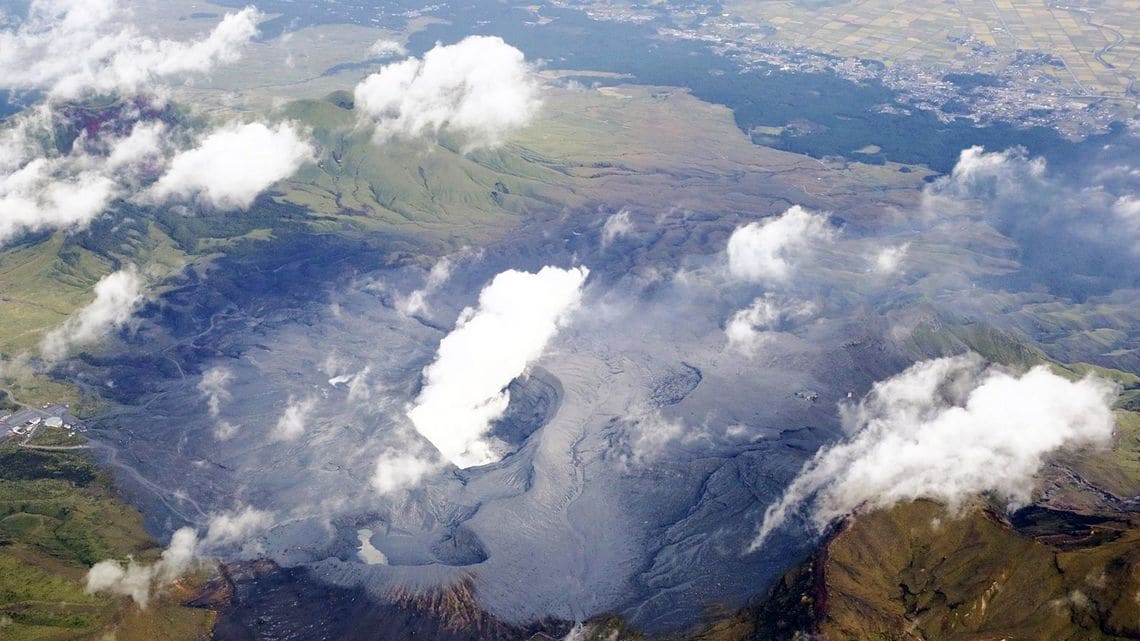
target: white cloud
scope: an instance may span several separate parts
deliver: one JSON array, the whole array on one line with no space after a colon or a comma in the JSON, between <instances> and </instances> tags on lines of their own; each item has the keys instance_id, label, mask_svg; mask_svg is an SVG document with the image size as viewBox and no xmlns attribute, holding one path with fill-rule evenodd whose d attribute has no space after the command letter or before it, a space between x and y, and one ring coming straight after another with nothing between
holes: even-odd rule
<instances>
[{"instance_id":1,"label":"white cloud","mask_svg":"<svg viewBox=\"0 0 1140 641\"><path fill-rule=\"evenodd\" d=\"M438 44L424 55L423 60L412 58L387 65L355 87L355 105L374 126L376 140L382 142L394 136L416 137L449 132L461 135L468 149L499 144L507 133L530 122L539 107L538 83L522 53L498 37L471 36L453 45Z\"/></svg>"},{"instance_id":2,"label":"white cloud","mask_svg":"<svg viewBox=\"0 0 1140 641\"><path fill-rule=\"evenodd\" d=\"M455 329L441 341L435 361L424 370L424 385L408 415L417 431L431 442L449 461L462 468L490 463L501 458L494 445L486 436L491 422L503 414L510 402L506 386L526 370L527 366L541 356L548 342L565 323L570 312L577 307L588 271L585 267L564 269L547 266L535 274L511 270L500 273L480 293L478 308L467 308L459 316Z\"/></svg>"},{"instance_id":3,"label":"white cloud","mask_svg":"<svg viewBox=\"0 0 1140 641\"><path fill-rule=\"evenodd\" d=\"M1134 221L1140 218L1140 198L1129 194L1120 197L1113 203L1113 212L1122 219L1130 221Z\"/></svg>"},{"instance_id":4,"label":"white cloud","mask_svg":"<svg viewBox=\"0 0 1140 641\"><path fill-rule=\"evenodd\" d=\"M909 250L909 243L905 243L897 246L883 248L876 253L873 264L873 269L876 273L884 275L892 274L898 271Z\"/></svg>"},{"instance_id":5,"label":"white cloud","mask_svg":"<svg viewBox=\"0 0 1140 641\"><path fill-rule=\"evenodd\" d=\"M220 441L225 441L234 437L240 429L240 426L225 420L218 420L212 431L215 438Z\"/></svg>"},{"instance_id":6,"label":"white cloud","mask_svg":"<svg viewBox=\"0 0 1140 641\"><path fill-rule=\"evenodd\" d=\"M382 390L383 386L378 383L374 384L370 382L372 370L370 366L365 366L359 370L355 371L344 369L345 363L335 354L328 354L320 369L329 375L328 384L333 387L345 386L347 393L347 400L351 402L368 400L372 395L374 391Z\"/></svg>"},{"instance_id":7,"label":"white cloud","mask_svg":"<svg viewBox=\"0 0 1140 641\"><path fill-rule=\"evenodd\" d=\"M215 418L219 416L221 403L231 397L227 387L233 376L232 371L224 366L216 366L204 372L197 386L198 391L207 401L209 415Z\"/></svg>"},{"instance_id":8,"label":"white cloud","mask_svg":"<svg viewBox=\"0 0 1140 641\"><path fill-rule=\"evenodd\" d=\"M641 409L633 413L629 418L630 424L629 429L625 436L629 452L622 455L623 463L638 466L645 465L661 457L669 444L682 438L685 434L685 426L681 421L667 418L656 410Z\"/></svg>"},{"instance_id":9,"label":"white cloud","mask_svg":"<svg viewBox=\"0 0 1140 641\"><path fill-rule=\"evenodd\" d=\"M142 300L143 280L132 265L103 277L94 287L95 299L69 318L59 327L49 332L41 342L41 352L46 359L53 360L63 357L71 347L90 344L102 338L106 333L127 323L136 308Z\"/></svg>"},{"instance_id":10,"label":"white cloud","mask_svg":"<svg viewBox=\"0 0 1140 641\"><path fill-rule=\"evenodd\" d=\"M185 527L175 532L168 547L162 554L159 560L152 564L144 564L131 559L125 564L115 560L100 561L89 569L86 579L86 592L91 593L102 592L129 596L142 608L147 607L153 591L173 582L191 567L196 557L198 544L197 533L193 528Z\"/></svg>"},{"instance_id":11,"label":"white cloud","mask_svg":"<svg viewBox=\"0 0 1140 641\"><path fill-rule=\"evenodd\" d=\"M129 596L142 608L146 608L154 592L172 583L193 567L203 555L222 547L240 544L271 524L272 513L247 507L237 512L214 515L208 523L206 536L200 540L197 531L191 527L184 527L174 532L169 545L154 564L139 563L130 557L125 563L117 560L101 560L90 568L86 577L86 592L91 593L109 593Z\"/></svg>"},{"instance_id":12,"label":"white cloud","mask_svg":"<svg viewBox=\"0 0 1140 641\"><path fill-rule=\"evenodd\" d=\"M986 152L982 146L973 146L960 152L959 159L949 176L944 176L933 183L926 192L963 198L991 198L1004 194L1021 191L1044 178L1046 166L1043 157L1029 158L1024 148L1016 147L1000 152Z\"/></svg>"},{"instance_id":13,"label":"white cloud","mask_svg":"<svg viewBox=\"0 0 1140 641\"><path fill-rule=\"evenodd\" d=\"M128 136L112 143L111 149L106 161L106 169L110 171L117 171L136 166L148 162L164 162L164 139L168 132L167 126L161 122L140 122L135 124Z\"/></svg>"},{"instance_id":14,"label":"white cloud","mask_svg":"<svg viewBox=\"0 0 1140 641\"><path fill-rule=\"evenodd\" d=\"M296 439L304 433L309 416L316 406L316 398L297 400L291 396L283 413L275 425L271 435L274 440L288 441Z\"/></svg>"},{"instance_id":15,"label":"white cloud","mask_svg":"<svg viewBox=\"0 0 1140 641\"><path fill-rule=\"evenodd\" d=\"M272 522L272 513L247 506L239 511L216 515L209 521L206 535L201 541L201 547L206 550L211 550L227 546L240 545L258 533L266 529Z\"/></svg>"},{"instance_id":16,"label":"white cloud","mask_svg":"<svg viewBox=\"0 0 1140 641\"><path fill-rule=\"evenodd\" d=\"M369 51L371 55L379 58L405 56L408 53L405 47L395 40L385 39L379 39L370 46Z\"/></svg>"},{"instance_id":17,"label":"white cloud","mask_svg":"<svg viewBox=\"0 0 1140 641\"><path fill-rule=\"evenodd\" d=\"M369 383L370 367L366 366L360 371L355 374L348 382L348 391L347 400L351 402L368 400L372 396L373 386Z\"/></svg>"},{"instance_id":18,"label":"white cloud","mask_svg":"<svg viewBox=\"0 0 1140 641\"><path fill-rule=\"evenodd\" d=\"M17 28L0 31L0 88L45 90L53 98L72 99L91 93L133 93L154 88L155 83L191 74L205 74L218 65L233 62L239 58L243 47L256 35L256 24L262 16L252 6L225 16L209 35L195 42L179 42L145 36L129 22L131 16L114 0L32 0L25 19Z\"/></svg>"},{"instance_id":19,"label":"white cloud","mask_svg":"<svg viewBox=\"0 0 1140 641\"><path fill-rule=\"evenodd\" d=\"M390 494L402 491L419 484L425 476L439 469L440 465L436 461L413 454L389 450L379 457L376 464L372 482L374 489L381 494Z\"/></svg>"},{"instance_id":20,"label":"white cloud","mask_svg":"<svg viewBox=\"0 0 1140 641\"><path fill-rule=\"evenodd\" d=\"M843 410L844 421L852 435L845 441L821 450L807 463L779 501L769 507L751 549L755 550L795 511L810 504L810 519L819 530L862 507L879 508L903 501L924 498L946 502L953 510L975 494L993 492L1016 506L1030 501L1034 476L1052 452L1087 445L1105 445L1111 440L1114 424L1111 406L1115 396L1114 385L1094 377L1072 382L1038 366L1020 377L986 365L977 356L961 356L921 362L896 376L876 384L864 400Z\"/></svg>"},{"instance_id":21,"label":"white cloud","mask_svg":"<svg viewBox=\"0 0 1140 641\"><path fill-rule=\"evenodd\" d=\"M58 129L75 126L47 103L13 116L0 133L0 244L23 233L44 230L83 228L107 209L115 200L139 193L154 176L166 170L160 180L151 186L146 199L197 196L215 207L247 207L261 191L295 172L303 163L313 159L314 150L289 123L270 128L260 123L226 126L205 136L199 147L178 153L170 160L172 131L163 123L138 120L140 113L128 110L117 115L119 125L132 124L131 133L121 138L104 132L90 133L83 130L69 152L58 151L52 142Z\"/></svg>"},{"instance_id":22,"label":"white cloud","mask_svg":"<svg viewBox=\"0 0 1140 641\"><path fill-rule=\"evenodd\" d=\"M121 187L106 170L100 158L88 155L82 147L83 137L67 155L46 148L59 124L57 116L48 105L41 105L10 117L0 129L0 213L0 244L21 233L49 229L65 229L81 227L99 215L120 192Z\"/></svg>"},{"instance_id":23,"label":"white cloud","mask_svg":"<svg viewBox=\"0 0 1140 641\"><path fill-rule=\"evenodd\" d=\"M726 248L730 274L737 278L755 282L779 282L787 280L796 262L808 256L817 245L832 243L837 234L825 216L811 212L797 205L790 208L781 215L737 228L730 237Z\"/></svg>"},{"instance_id":24,"label":"white cloud","mask_svg":"<svg viewBox=\"0 0 1140 641\"><path fill-rule=\"evenodd\" d=\"M1048 172L1045 159L1029 156L1025 149L1018 147L1000 152L987 152L979 146L964 150L951 173L931 183L923 190L922 213L940 236L972 243L963 236L971 229L985 232L987 226L1021 249L1005 257L1016 259L1016 281L1029 282L1059 296L1081 298L1119 288L1135 287L1140 247L1140 216L1130 215L1135 209L1130 206L1138 185L1135 177L1118 165L1097 172L1095 158L1069 172Z\"/></svg>"},{"instance_id":25,"label":"white cloud","mask_svg":"<svg viewBox=\"0 0 1140 641\"><path fill-rule=\"evenodd\" d=\"M292 175L304 164L315 159L315 150L292 124L282 123L272 128L258 122L244 124L232 124L214 131L201 140L196 148L181 152L172 159L169 168L153 187L152 194L159 198L198 196L205 203L221 209L248 208L259 194L277 182Z\"/></svg>"},{"instance_id":26,"label":"white cloud","mask_svg":"<svg viewBox=\"0 0 1140 641\"><path fill-rule=\"evenodd\" d=\"M411 316L426 312L428 308L426 298L438 290L450 277L452 266L451 259L442 256L433 266L428 275L423 287L412 292L406 297L399 297L396 301L396 309L406 316Z\"/></svg>"},{"instance_id":27,"label":"white cloud","mask_svg":"<svg viewBox=\"0 0 1140 641\"><path fill-rule=\"evenodd\" d=\"M815 312L815 306L811 302L798 300L769 293L762 297L757 297L748 308L735 312L726 325L725 332L730 345L747 353L753 352L765 342L774 339L779 332L786 331L794 322L811 317Z\"/></svg>"},{"instance_id":28,"label":"white cloud","mask_svg":"<svg viewBox=\"0 0 1140 641\"><path fill-rule=\"evenodd\" d=\"M0 242L6 241L20 233L45 229L72 228L84 225L100 214L117 194L118 188L114 181L96 171L80 170L66 158L37 158L12 173L0 177L0 237Z\"/></svg>"},{"instance_id":29,"label":"white cloud","mask_svg":"<svg viewBox=\"0 0 1140 641\"><path fill-rule=\"evenodd\" d=\"M623 209L607 218L602 231L602 241L603 247L610 245L616 238L630 234L634 228L630 216L630 211Z\"/></svg>"},{"instance_id":30,"label":"white cloud","mask_svg":"<svg viewBox=\"0 0 1140 641\"><path fill-rule=\"evenodd\" d=\"M1140 198L1130 194L1126 194L1117 198L1113 204L1111 209L1117 220L1132 236L1140 236ZM1134 244L1134 251L1140 254L1140 243Z\"/></svg>"}]
</instances>

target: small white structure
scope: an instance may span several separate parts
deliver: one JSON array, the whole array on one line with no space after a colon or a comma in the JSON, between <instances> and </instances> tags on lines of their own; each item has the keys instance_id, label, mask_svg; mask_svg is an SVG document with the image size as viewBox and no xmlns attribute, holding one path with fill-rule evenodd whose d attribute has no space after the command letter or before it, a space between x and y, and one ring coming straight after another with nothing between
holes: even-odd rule
<instances>
[{"instance_id":1,"label":"small white structure","mask_svg":"<svg viewBox=\"0 0 1140 641\"><path fill-rule=\"evenodd\" d=\"M47 418L44 422L44 425L47 427L54 428L63 427L63 422L62 418L57 416Z\"/></svg>"}]
</instances>

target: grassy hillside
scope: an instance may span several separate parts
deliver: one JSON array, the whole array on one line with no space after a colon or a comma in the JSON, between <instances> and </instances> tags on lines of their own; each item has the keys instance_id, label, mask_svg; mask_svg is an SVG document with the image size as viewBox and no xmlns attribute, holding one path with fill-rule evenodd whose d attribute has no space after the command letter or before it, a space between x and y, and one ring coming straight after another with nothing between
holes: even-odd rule
<instances>
[{"instance_id":1,"label":"grassy hillside","mask_svg":"<svg viewBox=\"0 0 1140 641\"><path fill-rule=\"evenodd\" d=\"M772 213L786 208L792 199L815 208L843 210L850 219L879 215L882 204L913 204L922 175L900 173L897 166L826 166L810 158L755 145L737 128L728 109L702 102L678 88L624 86L598 89L547 89L542 110L531 125L513 133L499 148L464 151L462 141L443 135L438 141L394 139L376 144L368 127L361 125L348 92L335 92L324 99L293 101L281 115L309 126L321 149L320 160L284 183L282 201L302 205L324 219L349 229L383 229L448 239L452 244L477 243L498 238L528 215L594 213L596 208L629 206L664 212L686 209L717 215ZM871 207L867 195L873 194L878 207Z\"/></svg>"},{"instance_id":2,"label":"grassy hillside","mask_svg":"<svg viewBox=\"0 0 1140 641\"><path fill-rule=\"evenodd\" d=\"M1104 529L1101 543L1086 546L1079 535L1057 547L1018 533L1009 525L979 508L957 519L948 517L940 506L920 501L858 517L829 543L823 577L826 604L817 628L829 640L989 639L1074 641L1100 639L1134 638L1140 631L1140 605L1132 597L1140 587L1140 577L1134 571L1140 561L1140 528L1136 522L1107 522L1090 530Z\"/></svg>"},{"instance_id":3,"label":"grassy hillside","mask_svg":"<svg viewBox=\"0 0 1140 641\"><path fill-rule=\"evenodd\" d=\"M310 209L353 229L378 229L456 237L467 243L495 239L529 212L556 202L565 207L582 204L563 184L567 177L526 159L514 146L463 154L458 142L445 139L438 142L394 140L381 145L373 142L370 131L357 126L357 117L346 97L335 94L328 99L298 101L290 105L285 114L310 126L323 151L320 163L308 166L287 182L283 199Z\"/></svg>"},{"instance_id":4,"label":"grassy hillside","mask_svg":"<svg viewBox=\"0 0 1140 641\"><path fill-rule=\"evenodd\" d=\"M119 641L189 640L208 639L214 613L180 606L181 599L189 596L190 582L177 586L153 602L146 610L140 610L129 598L86 594L83 585L88 567L99 560L132 556L143 560L157 557L162 549L143 530L141 514L115 497L109 480L84 453L28 450L9 444L0 446L0 637L7 641L46 641L113 638Z\"/></svg>"},{"instance_id":5,"label":"grassy hillside","mask_svg":"<svg viewBox=\"0 0 1140 641\"><path fill-rule=\"evenodd\" d=\"M1102 641L1140 638L1140 571L1140 518L1089 519L1058 512L1036 511L1016 519L1017 527L981 506L953 516L935 503L919 501L861 515L848 521L815 555L791 571L754 605L720 617L690 633L660 637L660 641L959 641ZM611 616L587 625L585 641L641 641L648 638Z\"/></svg>"},{"instance_id":6,"label":"grassy hillside","mask_svg":"<svg viewBox=\"0 0 1140 641\"><path fill-rule=\"evenodd\" d=\"M103 276L112 271L111 261L88 250L65 243L64 235L59 234L37 243L30 243L13 248L0 254L0 321L8 330L0 334L0 353L11 354L35 347L46 331L64 321L70 313L90 300L92 286Z\"/></svg>"}]
</instances>

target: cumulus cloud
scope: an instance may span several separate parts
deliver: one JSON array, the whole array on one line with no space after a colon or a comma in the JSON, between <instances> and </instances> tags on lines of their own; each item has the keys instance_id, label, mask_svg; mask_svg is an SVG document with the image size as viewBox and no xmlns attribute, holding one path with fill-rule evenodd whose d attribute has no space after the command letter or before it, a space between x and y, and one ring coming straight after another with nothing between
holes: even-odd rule
<instances>
[{"instance_id":1,"label":"cumulus cloud","mask_svg":"<svg viewBox=\"0 0 1140 641\"><path fill-rule=\"evenodd\" d=\"M207 401L209 415L215 418L219 416L221 403L231 397L227 387L233 377L233 373L229 368L222 366L217 366L205 371L197 386L198 391Z\"/></svg>"},{"instance_id":2,"label":"cumulus cloud","mask_svg":"<svg viewBox=\"0 0 1140 641\"><path fill-rule=\"evenodd\" d=\"M795 322L812 317L815 312L815 305L809 302L769 293L764 296L756 298L748 308L736 311L726 324L725 333L730 345L747 353L753 352L764 343L777 337L780 332L787 331Z\"/></svg>"},{"instance_id":3,"label":"cumulus cloud","mask_svg":"<svg viewBox=\"0 0 1140 641\"><path fill-rule=\"evenodd\" d=\"M804 467L778 502L769 507L750 550L758 548L801 507L809 507L811 521L818 530L862 507L881 508L899 502L923 498L941 501L955 509L972 496L991 491L1014 506L1029 502L1034 477L1049 455L1064 448L1108 444L1115 426L1111 406L1116 394L1114 385L1094 377L1072 382L1038 366L1019 376L986 364L974 355L922 361L894 377L878 383L860 403L842 409L845 426L852 433L846 441L821 449Z\"/></svg>"},{"instance_id":4,"label":"cumulus cloud","mask_svg":"<svg viewBox=\"0 0 1140 641\"><path fill-rule=\"evenodd\" d=\"M477 308L466 308L459 316L455 329L441 341L435 360L424 371L424 386L407 414L417 431L435 446L449 461L462 468L491 463L500 457L495 444L487 436L491 422L503 414L509 403L508 385L542 354L548 342L566 322L569 314L580 302L581 288L588 274L586 267L563 269L548 266L535 273L510 270L500 273L481 291Z\"/></svg>"},{"instance_id":5,"label":"cumulus cloud","mask_svg":"<svg viewBox=\"0 0 1140 641\"><path fill-rule=\"evenodd\" d=\"M108 593L129 596L142 608L146 608L155 592L172 583L188 571L204 556L224 547L242 543L271 524L273 514L247 507L235 513L224 513L213 516L208 523L206 536L200 540L196 529L187 526L175 531L168 546L157 561L151 564L142 563L130 558L125 562L114 560L100 561L90 568L86 577L86 592L91 593Z\"/></svg>"},{"instance_id":6,"label":"cumulus cloud","mask_svg":"<svg viewBox=\"0 0 1140 641\"><path fill-rule=\"evenodd\" d=\"M181 152L171 160L169 168L152 188L152 194L158 198L198 196L203 202L220 209L247 209L262 191L295 173L301 166L315 158L315 150L293 124L285 123L270 127L258 122L244 124L233 124L211 132L195 148Z\"/></svg>"},{"instance_id":7,"label":"cumulus cloud","mask_svg":"<svg viewBox=\"0 0 1140 641\"><path fill-rule=\"evenodd\" d=\"M1130 236L1136 237L1140 237L1140 198L1131 194L1127 194L1118 197L1112 206L1112 211L1121 225L1123 226ZM1134 252L1140 253L1140 243L1136 243L1133 248Z\"/></svg>"},{"instance_id":8,"label":"cumulus cloud","mask_svg":"<svg viewBox=\"0 0 1140 641\"><path fill-rule=\"evenodd\" d=\"M231 439L236 435L240 428L241 427L229 421L224 420L220 420L216 422L212 432L215 438L220 441L225 441Z\"/></svg>"},{"instance_id":9,"label":"cumulus cloud","mask_svg":"<svg viewBox=\"0 0 1140 641\"><path fill-rule=\"evenodd\" d=\"M91 93L135 93L142 89L151 90L155 83L193 74L205 74L218 65L237 61L242 49L256 34L261 14L251 7L229 14L202 40L183 42L147 37L131 24L129 14L114 0L31 0L25 19L16 27L0 31L0 88L20 90L44 90L53 98L72 99Z\"/></svg>"},{"instance_id":10,"label":"cumulus cloud","mask_svg":"<svg viewBox=\"0 0 1140 641\"><path fill-rule=\"evenodd\" d=\"M315 152L291 124L281 124L272 128L260 123L227 126L206 135L199 146L176 154L175 143L182 133L156 118L155 107L126 100L108 108L99 127L91 127L68 112L45 103L11 117L0 129L0 244L31 231L81 229L108 209L116 200L144 194L139 200L198 196L204 203L221 208L247 207L259 193L312 159ZM73 143L57 146L61 131L78 134ZM161 174L158 182L145 187Z\"/></svg>"},{"instance_id":11,"label":"cumulus cloud","mask_svg":"<svg viewBox=\"0 0 1140 641\"><path fill-rule=\"evenodd\" d=\"M933 189L927 192L966 198L993 198L1005 193L1021 191L1026 185L1042 180L1045 176L1046 164L1043 158L1029 158L1024 148L1018 147L999 152L986 152L982 146L973 146L960 152L958 161L950 174L935 181Z\"/></svg>"},{"instance_id":12,"label":"cumulus cloud","mask_svg":"<svg viewBox=\"0 0 1140 641\"><path fill-rule=\"evenodd\" d=\"M143 280L132 265L103 277L94 287L95 299L70 317L59 327L49 332L42 341L40 348L44 357L51 360L63 357L71 347L90 344L100 339L110 331L126 324L142 299Z\"/></svg>"},{"instance_id":13,"label":"cumulus cloud","mask_svg":"<svg viewBox=\"0 0 1140 641\"><path fill-rule=\"evenodd\" d=\"M85 130L73 146L63 151L56 149L53 142L59 129L68 126L64 119L48 105L42 104L10 117L0 125L0 220L0 244L24 232L51 229L67 229L81 227L100 214L112 200L120 194L122 187L101 157L87 153L92 138ZM116 170L122 170L129 159L125 151L120 153Z\"/></svg>"},{"instance_id":14,"label":"cumulus cloud","mask_svg":"<svg viewBox=\"0 0 1140 641\"><path fill-rule=\"evenodd\" d=\"M240 545L258 533L266 529L272 522L272 513L247 506L239 511L216 515L209 521L206 534L200 543L203 550L215 550L229 546Z\"/></svg>"},{"instance_id":15,"label":"cumulus cloud","mask_svg":"<svg viewBox=\"0 0 1140 641\"><path fill-rule=\"evenodd\" d=\"M130 13L113 0L32 0L23 19L0 28L0 89L43 91L47 100L6 120L0 130L0 240L1 244L25 232L81 229L118 200L135 194L165 168L178 132L163 122L151 121L164 99L129 99L105 106L96 126L78 119L65 107L67 101L102 95L162 94L163 83L191 74L205 74L216 66L237 60L244 45L254 37L260 14L252 7L226 15L210 33L195 41L179 42L148 37L130 24ZM271 131L263 125L252 125L245 129L225 128L202 141L213 146L180 154L153 194L165 197L199 195L203 201L218 207L245 207L263 189L297 169L313 152L291 127L282 125ZM73 144L67 133L79 134Z\"/></svg>"},{"instance_id":16,"label":"cumulus cloud","mask_svg":"<svg viewBox=\"0 0 1140 641\"><path fill-rule=\"evenodd\" d=\"M632 412L627 419L628 427L624 437L625 450L620 454L620 460L627 465L640 466L648 464L662 456L669 444L682 439L685 434L685 426L681 421L667 418L657 410L642 408Z\"/></svg>"},{"instance_id":17,"label":"cumulus cloud","mask_svg":"<svg viewBox=\"0 0 1140 641\"><path fill-rule=\"evenodd\" d=\"M130 134L122 139L113 142L106 160L106 169L113 172L135 167L150 162L164 161L165 144L164 140L169 131L165 123L159 122L139 122L134 125Z\"/></svg>"},{"instance_id":18,"label":"cumulus cloud","mask_svg":"<svg viewBox=\"0 0 1140 641\"><path fill-rule=\"evenodd\" d=\"M909 250L909 243L905 243L900 245L882 248L875 255L873 263L873 271L879 274L886 275L897 273Z\"/></svg>"},{"instance_id":19,"label":"cumulus cloud","mask_svg":"<svg viewBox=\"0 0 1140 641\"><path fill-rule=\"evenodd\" d=\"M389 449L378 458L372 479L372 485L377 492L383 495L400 492L419 484L424 477L440 468L439 463L432 459L414 454Z\"/></svg>"},{"instance_id":20,"label":"cumulus cloud","mask_svg":"<svg viewBox=\"0 0 1140 641\"><path fill-rule=\"evenodd\" d=\"M12 173L0 176L0 232L0 244L23 232L76 227L86 224L100 214L118 193L118 187L114 181L100 172L79 167L65 158L36 158Z\"/></svg>"},{"instance_id":21,"label":"cumulus cloud","mask_svg":"<svg viewBox=\"0 0 1140 641\"><path fill-rule=\"evenodd\" d=\"M730 274L737 278L753 282L782 282L788 279L796 263L810 255L815 247L833 242L837 234L825 216L805 209L797 205L786 210L782 215L738 227L730 237L726 249Z\"/></svg>"},{"instance_id":22,"label":"cumulus cloud","mask_svg":"<svg viewBox=\"0 0 1140 641\"><path fill-rule=\"evenodd\" d=\"M395 40L385 39L382 38L374 42L369 49L369 53L373 56L380 58L406 56L408 52L404 46Z\"/></svg>"},{"instance_id":23,"label":"cumulus cloud","mask_svg":"<svg viewBox=\"0 0 1140 641\"><path fill-rule=\"evenodd\" d=\"M1129 205L1140 184L1133 172L1096 170L1101 160L1090 160L1089 166L1051 172L1042 158L1029 157L1022 147L991 153L978 146L963 150L952 172L928 185L922 197L925 216L946 231L951 225L960 227L963 219L988 225L1016 243L1017 271L1009 278L1017 288L1043 287L1055 294L1079 300L1114 289L1140 286L1140 224ZM1135 145L1123 144L1118 152L1106 147L1102 154L1134 155Z\"/></svg>"},{"instance_id":24,"label":"cumulus cloud","mask_svg":"<svg viewBox=\"0 0 1140 641\"><path fill-rule=\"evenodd\" d=\"M633 224L630 217L630 211L623 209L618 212L610 216L603 225L602 236L602 241L603 247L610 245L616 238L630 234L633 230Z\"/></svg>"},{"instance_id":25,"label":"cumulus cloud","mask_svg":"<svg viewBox=\"0 0 1140 641\"><path fill-rule=\"evenodd\" d=\"M198 543L197 532L192 528L186 527L176 531L172 537L170 544L154 564L145 564L130 560L126 563L113 560L100 561L90 568L86 577L86 590L89 594L102 592L130 596L142 609L147 606L154 590L169 584L178 578L190 568L196 557Z\"/></svg>"},{"instance_id":26,"label":"cumulus cloud","mask_svg":"<svg viewBox=\"0 0 1140 641\"><path fill-rule=\"evenodd\" d=\"M347 400L352 401L361 401L369 399L372 393L372 389L369 383L369 378L371 371L370 366L366 366L353 374L344 374L330 378L329 383L334 386L345 385L348 391Z\"/></svg>"},{"instance_id":27,"label":"cumulus cloud","mask_svg":"<svg viewBox=\"0 0 1140 641\"><path fill-rule=\"evenodd\" d=\"M374 127L376 140L382 142L394 136L415 137L449 132L462 136L467 149L499 144L507 133L530 122L539 107L538 83L522 52L497 37L471 36L453 45L438 44L420 60L414 57L387 65L355 87L355 104Z\"/></svg>"},{"instance_id":28,"label":"cumulus cloud","mask_svg":"<svg viewBox=\"0 0 1140 641\"><path fill-rule=\"evenodd\" d=\"M288 441L296 439L305 432L309 416L316 406L316 398L309 398L298 400L291 396L290 397L285 410L275 425L271 435L274 440Z\"/></svg>"},{"instance_id":29,"label":"cumulus cloud","mask_svg":"<svg viewBox=\"0 0 1140 641\"><path fill-rule=\"evenodd\" d=\"M436 292L450 277L453 262L447 257L442 257L434 264L425 281L424 286L412 292L407 296L396 298L396 309L406 316L411 316L426 312L428 308L426 298Z\"/></svg>"}]
</instances>

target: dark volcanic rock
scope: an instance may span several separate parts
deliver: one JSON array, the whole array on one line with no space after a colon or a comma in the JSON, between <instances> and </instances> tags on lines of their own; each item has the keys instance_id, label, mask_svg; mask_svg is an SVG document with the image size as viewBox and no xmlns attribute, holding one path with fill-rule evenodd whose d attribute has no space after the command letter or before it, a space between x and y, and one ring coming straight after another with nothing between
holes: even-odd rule
<instances>
[{"instance_id":1,"label":"dark volcanic rock","mask_svg":"<svg viewBox=\"0 0 1140 641\"><path fill-rule=\"evenodd\" d=\"M223 574L233 588L229 603L220 607L214 633L215 641L303 640L308 641L400 641L408 639L425 639L435 641L504 641L561 638L573 627L564 621L544 620L523 627L506 623L477 607L472 581L464 581L448 588L426 592L395 593L385 602L376 601L363 591L328 585L314 578L304 568L282 568L268 560L232 564L223 568Z\"/></svg>"},{"instance_id":2,"label":"dark volcanic rock","mask_svg":"<svg viewBox=\"0 0 1140 641\"><path fill-rule=\"evenodd\" d=\"M697 388L702 380L702 374L699 369L683 362L682 367L670 372L654 382L654 386L650 399L654 406L659 407L674 405L682 401Z\"/></svg>"},{"instance_id":3,"label":"dark volcanic rock","mask_svg":"<svg viewBox=\"0 0 1140 641\"><path fill-rule=\"evenodd\" d=\"M542 368L536 366L524 377L517 378L508 385L509 405L504 415L493 423L492 436L500 439L517 449L532 433L543 426L556 414L562 402L563 390L561 383L554 375Z\"/></svg>"}]
</instances>

